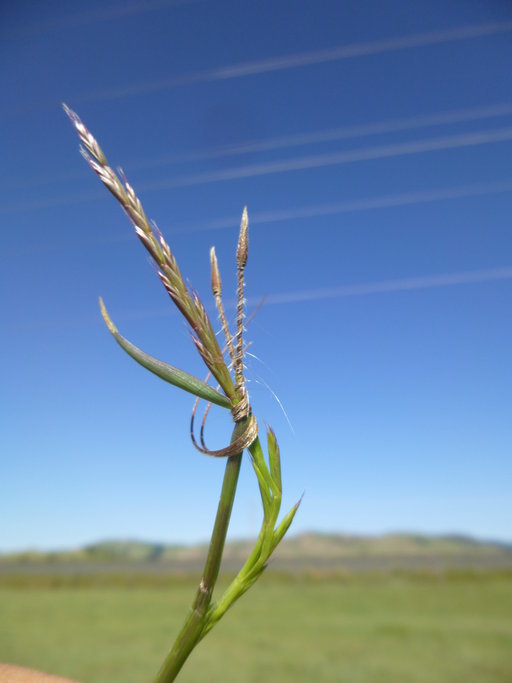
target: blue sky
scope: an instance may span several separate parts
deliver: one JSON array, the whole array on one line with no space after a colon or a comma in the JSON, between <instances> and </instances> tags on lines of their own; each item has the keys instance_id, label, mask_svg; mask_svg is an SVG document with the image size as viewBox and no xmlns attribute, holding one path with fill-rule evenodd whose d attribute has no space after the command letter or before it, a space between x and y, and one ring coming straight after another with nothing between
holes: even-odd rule
<instances>
[{"instance_id":1,"label":"blue sky","mask_svg":"<svg viewBox=\"0 0 512 683\"><path fill-rule=\"evenodd\" d=\"M121 351L103 326L96 300L101 293L121 333L148 352L203 377L204 371L185 327L155 275L124 214L79 156L76 136L59 105L63 101L76 110L100 142L113 167L121 166L171 245L185 275L214 312L209 289L209 247L216 245L228 304L234 297L234 252L242 207L248 204L251 248L247 274L249 312L265 294L268 300L248 327L251 350L247 372L254 413L274 427L282 450L285 508L306 492L293 529L371 533L405 530L433 533L457 532L512 541L511 477L512 431L512 171L510 162L512 147L512 9L507 2L475 0L444 2L289 0L158 0L144 3L20 2L0 10L1 160L0 174L2 339L0 550L71 547L107 537L196 542L209 536L225 464L195 452L188 438L191 398L145 372ZM249 463L244 463L231 529L234 538L256 533L260 518L257 488ZM208 442L221 448L231 432L228 418L218 409L208 419Z\"/></svg>"}]
</instances>

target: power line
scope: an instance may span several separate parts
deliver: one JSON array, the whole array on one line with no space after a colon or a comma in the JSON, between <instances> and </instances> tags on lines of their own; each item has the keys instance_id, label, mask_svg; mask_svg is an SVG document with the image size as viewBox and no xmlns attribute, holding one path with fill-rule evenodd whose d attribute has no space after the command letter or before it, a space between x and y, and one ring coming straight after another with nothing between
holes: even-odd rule
<instances>
[{"instance_id":1,"label":"power line","mask_svg":"<svg viewBox=\"0 0 512 683\"><path fill-rule=\"evenodd\" d=\"M131 169L149 168L173 163L206 160L250 153L268 151L312 144L330 142L337 140L347 140L363 137L449 124L473 121L489 118L494 118L508 115L512 113L512 102L495 105L454 110L432 114L398 118L362 124L315 131L245 142L240 144L202 150L193 151L188 153L151 158L130 164Z\"/></svg>"},{"instance_id":2,"label":"power line","mask_svg":"<svg viewBox=\"0 0 512 683\"><path fill-rule=\"evenodd\" d=\"M380 294L388 294L392 293L444 287L481 284L489 282L502 282L512 280L512 266L505 266L490 269L448 273L354 284L343 285L335 287L301 290L279 293L265 297L265 305L286 305L297 303ZM38 323L30 322L8 326L7 331L14 333L21 332L25 333L31 330L50 326L53 330L56 326L87 325L100 324L100 317L87 316L80 318L69 318L58 320L47 320ZM158 318L169 315L169 307L162 307L150 311L139 309L124 310L115 316L117 321ZM256 307L261 301L261 296L247 298L247 305ZM225 301L226 308L235 308L235 301Z\"/></svg>"},{"instance_id":3,"label":"power line","mask_svg":"<svg viewBox=\"0 0 512 683\"><path fill-rule=\"evenodd\" d=\"M136 170L186 162L200 161L258 152L262 152L341 140L349 140L387 133L404 131L505 116L512 113L512 103L501 103L501 104L452 110L432 114L397 118L329 129L325 129L246 142L241 144L195 150L188 152L133 161L128 163L126 167L131 170ZM60 176L46 174L31 179L7 180L5 185L11 187L28 187L49 184L73 178L82 178L90 174L85 170L78 173L67 173Z\"/></svg>"},{"instance_id":4,"label":"power line","mask_svg":"<svg viewBox=\"0 0 512 683\"><path fill-rule=\"evenodd\" d=\"M390 194L338 202L250 213L250 222L252 226L291 221L296 220L364 211L429 203L507 193L512 192L512 178L488 183L481 183L404 193ZM169 231L169 235L186 234L195 232L225 229L234 229L239 223L239 214L228 217L220 218L204 223L195 223L182 225ZM131 239L131 234L128 230L123 237L115 236L97 236L83 242L82 246L89 246L101 243L118 243ZM67 248L66 244L61 240L52 245L45 242L44 247L32 243L26 249L39 251L43 248L50 251Z\"/></svg>"},{"instance_id":5,"label":"power line","mask_svg":"<svg viewBox=\"0 0 512 683\"><path fill-rule=\"evenodd\" d=\"M157 80L149 82L138 82L90 92L83 95L69 98L72 105L83 102L115 99L146 94L185 85L233 79L344 60L416 48L455 42L504 33L512 30L512 22L491 22L483 24L464 26L451 29L445 29L373 41L363 41L315 51L311 51L235 64Z\"/></svg>"},{"instance_id":6,"label":"power line","mask_svg":"<svg viewBox=\"0 0 512 683\"><path fill-rule=\"evenodd\" d=\"M512 179L488 183L480 183L444 188L405 193L390 194L336 202L271 211L250 213L250 221L252 225L282 222L301 219L357 212L385 208L389 208L490 195L512 192ZM239 215L228 218L221 218L205 223L190 224L174 230L173 234L207 230L226 229L232 229L239 220Z\"/></svg>"},{"instance_id":7,"label":"power line","mask_svg":"<svg viewBox=\"0 0 512 683\"><path fill-rule=\"evenodd\" d=\"M415 154L476 146L495 142L512 140L512 126L490 131L479 131L457 135L423 139L409 142L359 148L352 150L283 160L191 175L178 176L154 182L137 184L137 191L158 191L166 189L191 186L295 171L316 169L330 166L411 155ZM0 205L0 214L5 214L64 205L71 205L102 198L106 195L100 189L92 192L83 192L75 195L69 194L32 202L24 201L20 203L6 204Z\"/></svg>"},{"instance_id":8,"label":"power line","mask_svg":"<svg viewBox=\"0 0 512 683\"><path fill-rule=\"evenodd\" d=\"M430 127L503 116L512 113L512 102L485 107L475 107L431 114L394 119L353 126L347 126L314 131L310 133L300 133L296 135L284 135L280 137L270 138L207 150L200 150L179 155L163 157L158 157L132 164L132 168L145 168L186 161L197 161L257 152L264 152L338 140L351 140L356 138Z\"/></svg>"},{"instance_id":9,"label":"power line","mask_svg":"<svg viewBox=\"0 0 512 683\"><path fill-rule=\"evenodd\" d=\"M399 143L359 148L353 150L304 156L293 159L287 159L208 172L178 176L144 184L138 183L139 190L151 191L199 185L297 171L315 169L357 162L397 157L435 151L441 151L512 140L512 126L490 131L486 130L449 136L444 136Z\"/></svg>"},{"instance_id":10,"label":"power line","mask_svg":"<svg viewBox=\"0 0 512 683\"><path fill-rule=\"evenodd\" d=\"M477 284L486 282L512 280L512 266L491 269L451 273L436 275L415 277L349 285L344 285L336 287L302 290L270 295L265 298L265 304L281 304L299 303L329 299L406 291L460 285ZM256 305L261 299L255 297L247 300L250 305Z\"/></svg>"}]
</instances>

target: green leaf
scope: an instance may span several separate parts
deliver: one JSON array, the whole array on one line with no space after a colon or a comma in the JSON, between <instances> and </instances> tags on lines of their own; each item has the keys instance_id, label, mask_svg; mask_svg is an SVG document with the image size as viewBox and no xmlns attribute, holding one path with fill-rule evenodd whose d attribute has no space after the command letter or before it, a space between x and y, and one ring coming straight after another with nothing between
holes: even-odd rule
<instances>
[{"instance_id":1,"label":"green leaf","mask_svg":"<svg viewBox=\"0 0 512 683\"><path fill-rule=\"evenodd\" d=\"M265 480L254 459L252 459L253 468L257 477L264 511L264 515L265 519L267 519L272 509L272 500L267 486Z\"/></svg>"},{"instance_id":2,"label":"green leaf","mask_svg":"<svg viewBox=\"0 0 512 683\"><path fill-rule=\"evenodd\" d=\"M251 454L256 467L264 478L266 484L269 489L273 488L272 487L272 479L270 473L266 464L261 444L258 436L249 447L249 450Z\"/></svg>"},{"instance_id":3,"label":"green leaf","mask_svg":"<svg viewBox=\"0 0 512 683\"><path fill-rule=\"evenodd\" d=\"M280 494L282 491L281 468L280 456L280 452L276 437L271 427L267 426L267 437L270 471L274 483Z\"/></svg>"},{"instance_id":4,"label":"green leaf","mask_svg":"<svg viewBox=\"0 0 512 683\"><path fill-rule=\"evenodd\" d=\"M273 552L284 536L288 530L300 505L302 501L302 497L292 508L283 519L274 533L271 552Z\"/></svg>"},{"instance_id":5,"label":"green leaf","mask_svg":"<svg viewBox=\"0 0 512 683\"><path fill-rule=\"evenodd\" d=\"M253 468L257 477L264 511L264 519L268 520L272 512L274 504L272 492L273 484L271 476L265 461L259 438L258 436L249 447Z\"/></svg>"},{"instance_id":6,"label":"green leaf","mask_svg":"<svg viewBox=\"0 0 512 683\"><path fill-rule=\"evenodd\" d=\"M102 315L109 330L121 347L136 361L141 365L165 381L208 401L225 408L230 408L231 404L228 398L203 381L175 367L165 363L147 354L121 336L108 314L102 299L100 297L99 302Z\"/></svg>"}]
</instances>

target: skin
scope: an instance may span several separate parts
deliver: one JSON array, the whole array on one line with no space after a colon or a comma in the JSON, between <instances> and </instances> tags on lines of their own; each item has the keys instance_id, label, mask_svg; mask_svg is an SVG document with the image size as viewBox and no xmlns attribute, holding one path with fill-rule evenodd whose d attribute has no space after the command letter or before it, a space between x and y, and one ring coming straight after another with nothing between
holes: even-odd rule
<instances>
[{"instance_id":1,"label":"skin","mask_svg":"<svg viewBox=\"0 0 512 683\"><path fill-rule=\"evenodd\" d=\"M0 683L78 683L70 679L47 674L34 670L7 664L0 664Z\"/></svg>"}]
</instances>

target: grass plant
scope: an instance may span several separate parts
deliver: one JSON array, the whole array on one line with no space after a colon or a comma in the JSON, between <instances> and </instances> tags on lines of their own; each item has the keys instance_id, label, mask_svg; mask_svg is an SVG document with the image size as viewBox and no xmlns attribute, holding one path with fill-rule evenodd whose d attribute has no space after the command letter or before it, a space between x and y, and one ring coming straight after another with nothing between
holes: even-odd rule
<instances>
[{"instance_id":1,"label":"grass plant","mask_svg":"<svg viewBox=\"0 0 512 683\"><path fill-rule=\"evenodd\" d=\"M140 200L124 175L113 170L97 141L75 112L64 105L64 109L73 124L81 142L81 153L105 186L122 206L141 242L152 258L158 277L190 328L192 339L208 370L206 382L147 354L123 337L118 331L100 298L100 308L107 327L121 347L138 363L164 380L204 400L215 404L231 411L234 427L230 443L224 448L212 451L205 446L202 429L199 444L195 439L192 420L191 434L194 445L205 455L226 458L225 471L217 513L202 575L187 617L171 649L155 679L155 683L168 683L174 681L191 652L227 611L261 576L270 557L290 526L300 501L278 523L282 489L280 455L276 437L269 427L267 433L268 456L266 460L258 434L258 426L250 404L244 377L244 276L249 246L247 208L243 211L236 253L237 289L236 332L230 332L222 303L222 286L215 250L210 253L212 290L225 338L227 361L205 307L198 295L187 287L171 248L155 224L149 221ZM218 601L213 601L213 593L218 577L244 449L249 452L257 480L263 508L263 523L254 547L243 567ZM217 388L207 383L210 376L217 382Z\"/></svg>"}]
</instances>

